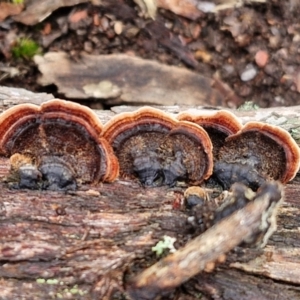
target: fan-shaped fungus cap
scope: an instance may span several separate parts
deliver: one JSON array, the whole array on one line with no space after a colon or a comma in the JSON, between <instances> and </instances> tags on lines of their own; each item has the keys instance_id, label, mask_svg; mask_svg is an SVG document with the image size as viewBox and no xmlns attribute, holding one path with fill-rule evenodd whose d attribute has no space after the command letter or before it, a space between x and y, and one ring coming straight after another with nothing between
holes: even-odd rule
<instances>
[{"instance_id":1,"label":"fan-shaped fungus cap","mask_svg":"<svg viewBox=\"0 0 300 300\"><path fill-rule=\"evenodd\" d=\"M184 195L185 203L187 208L191 208L197 205L203 206L208 200L209 202L209 197L207 192L204 188L197 186L191 186L185 190Z\"/></svg>"},{"instance_id":2,"label":"fan-shaped fungus cap","mask_svg":"<svg viewBox=\"0 0 300 300\"><path fill-rule=\"evenodd\" d=\"M212 148L210 140L205 131L196 124L185 122L179 122L174 118L160 110L149 107L145 107L134 112L120 114L113 118L104 126L103 137L109 141L113 148L119 160L120 168L120 173L123 178L131 178L137 175L141 182L147 186L154 186L163 184L173 185L177 180L181 180L201 181L209 176L211 172L212 166L211 156ZM186 154L191 151L189 155Z\"/></svg>"},{"instance_id":3,"label":"fan-shaped fungus cap","mask_svg":"<svg viewBox=\"0 0 300 300\"><path fill-rule=\"evenodd\" d=\"M37 167L43 162L46 156L48 169L52 172L55 168L49 167L51 163L51 157L54 157L53 162L56 166L60 160L64 166L60 171L66 173L65 167L68 166L74 177L78 182L89 183L95 183L101 181L113 181L118 175L118 162L109 143L101 137L103 127L96 114L88 108L75 103L57 99L54 99L44 103L40 106L29 104L24 104L18 105L4 112L0 117L0 150L2 155L11 156L16 153L23 154L32 158ZM44 166L43 170L48 170Z\"/></svg>"},{"instance_id":4,"label":"fan-shaped fungus cap","mask_svg":"<svg viewBox=\"0 0 300 300\"><path fill-rule=\"evenodd\" d=\"M214 158L216 159L220 148L223 146L225 140L228 136L236 133L242 129L242 124L238 118L234 114L230 112L225 110L215 111L210 111L200 112L197 110L191 110L178 114L177 119L192 122L197 124L204 128L207 132L212 142L213 146L213 150Z\"/></svg>"},{"instance_id":5,"label":"fan-shaped fungus cap","mask_svg":"<svg viewBox=\"0 0 300 300\"><path fill-rule=\"evenodd\" d=\"M167 133L178 123L171 115L167 114L160 110L150 107L144 107L132 112L127 112L121 113L115 116L109 121L104 125L103 132L103 137L116 149L121 145L129 138L137 134L142 133L150 133L155 136Z\"/></svg>"},{"instance_id":6,"label":"fan-shaped fungus cap","mask_svg":"<svg viewBox=\"0 0 300 300\"><path fill-rule=\"evenodd\" d=\"M185 121L180 121L170 132L164 139L158 151L162 162L161 164L165 183L170 185L178 179L185 179L190 183L199 184L210 177L213 170L213 166L212 143L206 131L198 125L196 124ZM185 170L185 176L180 176L179 170Z\"/></svg>"},{"instance_id":7,"label":"fan-shaped fungus cap","mask_svg":"<svg viewBox=\"0 0 300 300\"><path fill-rule=\"evenodd\" d=\"M296 143L287 131L279 127L259 122L248 122L237 134L229 136L226 140L225 145L220 149L219 156L220 161L228 163L234 163L251 166L258 171L258 173L267 178L271 178L286 183L295 177L300 165L300 150Z\"/></svg>"}]
</instances>

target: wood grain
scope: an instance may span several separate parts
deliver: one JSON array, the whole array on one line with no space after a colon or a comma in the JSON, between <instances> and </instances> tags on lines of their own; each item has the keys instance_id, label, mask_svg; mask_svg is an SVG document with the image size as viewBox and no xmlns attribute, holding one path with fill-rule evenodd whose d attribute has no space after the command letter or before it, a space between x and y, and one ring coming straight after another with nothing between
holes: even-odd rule
<instances>
[{"instance_id":1,"label":"wood grain","mask_svg":"<svg viewBox=\"0 0 300 300\"><path fill-rule=\"evenodd\" d=\"M1 200L0 205L0 299L119 299L130 298L126 291L129 280L159 260L150 249L165 235L176 237L175 247L180 250L192 237L187 221L187 212L179 205L183 200L183 189L154 188L145 189L135 182L117 181L111 184L103 184L99 186L85 186L75 192L70 193L21 190L9 190L4 182L0 183ZM300 222L299 175L294 180L285 186L285 201L279 210L277 231L273 235L264 249L236 248L228 254L226 262L218 265L212 273L201 273L193 277L182 286L169 291L162 299L200 299L229 299L300 299L300 255L299 226ZM252 120L281 121L279 125L291 131L298 141L298 135L300 107L262 109L247 111L233 111L244 121ZM105 122L115 113L135 109L135 107L114 107L111 111L96 111L99 117ZM7 95L0 102L2 110L20 101ZM0 176L4 176L9 167L7 160L2 158L0 162ZM161 109L174 113L181 111L187 107L174 106ZM39 102L48 99L47 95L39 95Z\"/></svg>"}]
</instances>

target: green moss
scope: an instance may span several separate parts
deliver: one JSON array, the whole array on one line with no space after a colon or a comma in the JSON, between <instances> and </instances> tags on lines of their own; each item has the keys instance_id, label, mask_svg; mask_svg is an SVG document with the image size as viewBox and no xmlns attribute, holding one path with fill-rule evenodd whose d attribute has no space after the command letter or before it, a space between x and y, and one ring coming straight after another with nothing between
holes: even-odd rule
<instances>
[{"instance_id":1,"label":"green moss","mask_svg":"<svg viewBox=\"0 0 300 300\"><path fill-rule=\"evenodd\" d=\"M300 138L300 131L296 128L292 129L290 129L290 133L293 138L295 139L298 144L299 144Z\"/></svg>"},{"instance_id":2,"label":"green moss","mask_svg":"<svg viewBox=\"0 0 300 300\"><path fill-rule=\"evenodd\" d=\"M14 4L19 5L19 4L23 4L24 2L24 0L12 0L11 2Z\"/></svg>"},{"instance_id":3,"label":"green moss","mask_svg":"<svg viewBox=\"0 0 300 300\"><path fill-rule=\"evenodd\" d=\"M70 294L74 295L78 295L82 296L88 293L86 292L88 291L86 291L79 289L77 285L75 285L71 288L65 288L62 292L61 290L60 294L65 295Z\"/></svg>"},{"instance_id":4,"label":"green moss","mask_svg":"<svg viewBox=\"0 0 300 300\"><path fill-rule=\"evenodd\" d=\"M239 107L238 110L243 111L248 111L255 110L259 109L259 106L253 102L251 101L247 101Z\"/></svg>"},{"instance_id":5,"label":"green moss","mask_svg":"<svg viewBox=\"0 0 300 300\"><path fill-rule=\"evenodd\" d=\"M39 46L34 40L27 38L22 38L17 41L16 45L12 47L12 53L15 58L20 59L18 58L30 59L35 55L40 53L41 51Z\"/></svg>"},{"instance_id":6,"label":"green moss","mask_svg":"<svg viewBox=\"0 0 300 300\"><path fill-rule=\"evenodd\" d=\"M47 279L46 282L48 284L52 284L50 285L54 284L58 284L59 283L58 279Z\"/></svg>"},{"instance_id":7,"label":"green moss","mask_svg":"<svg viewBox=\"0 0 300 300\"><path fill-rule=\"evenodd\" d=\"M62 289L58 289L58 290L54 296L59 299L63 299L66 295L70 294L74 295L78 295L82 296L88 293L88 292L79 288L77 284L76 284L70 288L66 287L61 290ZM49 279L40 278L36 279L36 282L40 284L56 285L60 285L60 286L64 285L64 282L54 278L53 279Z\"/></svg>"},{"instance_id":8,"label":"green moss","mask_svg":"<svg viewBox=\"0 0 300 300\"><path fill-rule=\"evenodd\" d=\"M176 238L173 238L169 236L165 236L164 235L163 240L160 240L153 248L152 246L152 251L156 253L157 256L161 256L164 252L165 250L169 250L169 252L173 253L177 250L174 247L174 243L176 240Z\"/></svg>"},{"instance_id":9,"label":"green moss","mask_svg":"<svg viewBox=\"0 0 300 300\"><path fill-rule=\"evenodd\" d=\"M72 288L69 290L71 294L78 294L79 292L78 288Z\"/></svg>"}]
</instances>

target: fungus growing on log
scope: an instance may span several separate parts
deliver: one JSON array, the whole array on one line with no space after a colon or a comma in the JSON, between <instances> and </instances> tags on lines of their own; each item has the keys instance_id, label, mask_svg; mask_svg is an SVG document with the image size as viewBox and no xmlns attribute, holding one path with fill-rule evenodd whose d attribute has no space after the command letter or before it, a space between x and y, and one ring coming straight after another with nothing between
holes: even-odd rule
<instances>
[{"instance_id":1,"label":"fungus growing on log","mask_svg":"<svg viewBox=\"0 0 300 300\"><path fill-rule=\"evenodd\" d=\"M16 158L11 158L14 162L12 168L19 173L20 183L24 182L22 176L29 176L25 181L30 189L30 172L36 175L34 181L38 178L37 173L29 170L31 164L41 174L44 187L51 189L64 189L73 188L75 183L96 183L100 181L113 181L118 175L118 162L108 142L101 137L103 127L96 114L88 108L72 102L55 99L44 103L40 106L25 104L18 105L4 112L0 117L0 154L8 158L19 153L17 165ZM36 188L33 182L32 188Z\"/></svg>"},{"instance_id":2,"label":"fungus growing on log","mask_svg":"<svg viewBox=\"0 0 300 300\"><path fill-rule=\"evenodd\" d=\"M213 151L214 159L217 159L219 150L224 144L225 140L228 136L236 133L242 129L242 124L236 116L230 112L225 110L206 112L193 111L191 110L178 114L177 119L182 121L183 120L195 123L199 125L204 128L207 132L212 142L213 146Z\"/></svg>"},{"instance_id":3,"label":"fungus growing on log","mask_svg":"<svg viewBox=\"0 0 300 300\"><path fill-rule=\"evenodd\" d=\"M300 162L300 150L296 143L287 131L278 127L263 123L257 122L249 122L237 133L226 138L225 145L219 150L219 161L228 165L223 165L223 171L227 168L232 168L234 164L243 168L250 168L259 174L257 180L260 182L261 178L279 180L283 183L286 183L294 178L299 168ZM239 176L235 176L235 182L239 182L240 180ZM248 172L239 172L244 174ZM217 163L215 167L218 167ZM217 173L215 169L214 173Z\"/></svg>"},{"instance_id":4,"label":"fungus growing on log","mask_svg":"<svg viewBox=\"0 0 300 300\"><path fill-rule=\"evenodd\" d=\"M142 184L146 186L157 186L165 184L171 186L175 185L177 181L183 180L192 183L200 183L211 175L213 166L212 151L212 145L208 135L199 125L188 122L179 121L167 114L159 110L149 107L145 107L131 113L122 113L111 119L104 127L103 136L112 146L119 161L120 167L120 175L124 178L131 178L138 177Z\"/></svg>"},{"instance_id":5,"label":"fungus growing on log","mask_svg":"<svg viewBox=\"0 0 300 300\"><path fill-rule=\"evenodd\" d=\"M208 200L209 202L209 197L207 192L205 189L198 186L191 186L185 190L184 195L185 203L187 208L191 208L197 205L204 205Z\"/></svg>"},{"instance_id":6,"label":"fungus growing on log","mask_svg":"<svg viewBox=\"0 0 300 300\"><path fill-rule=\"evenodd\" d=\"M257 170L250 165L237 163L230 163L219 161L215 161L214 166L213 177L220 183L224 190L229 190L232 184L236 182L242 183L249 187L253 190L256 191L261 185L265 183L266 177L259 174Z\"/></svg>"}]
</instances>

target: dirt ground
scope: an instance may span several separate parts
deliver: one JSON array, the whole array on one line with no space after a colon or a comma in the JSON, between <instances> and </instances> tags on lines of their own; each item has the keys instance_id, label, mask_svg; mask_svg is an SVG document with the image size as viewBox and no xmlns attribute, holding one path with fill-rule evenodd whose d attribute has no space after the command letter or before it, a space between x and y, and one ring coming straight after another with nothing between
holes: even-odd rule
<instances>
[{"instance_id":1,"label":"dirt ground","mask_svg":"<svg viewBox=\"0 0 300 300\"><path fill-rule=\"evenodd\" d=\"M37 42L43 54L52 51L66 51L74 61L78 61L83 53L99 55L117 53L123 53L147 59L155 60L162 64L187 68L210 78L219 78L225 83L244 101L253 101L261 107L286 106L299 104L300 80L300 29L298 19L300 8L300 2L296 0L283 1L277 0L236 1L232 0L207 1L158 1L158 8L154 19L147 17L147 10L143 13L137 1L116 0L112 1L91 1L70 1L79 4L67 7L58 7L51 12L47 12L48 16L40 15L38 9L23 17L24 11L37 1L25 1L18 12L14 12L2 5L2 20L0 24L0 85L23 87L33 91L46 91L60 97L54 85L43 87L36 82L40 72L31 58L17 58L11 53L20 38L30 38ZM169 10L160 7L166 7L166 2L169 2ZM38 1L47 7L47 1ZM5 10L9 16L3 16ZM8 3L1 1L3 5Z\"/></svg>"}]
</instances>

